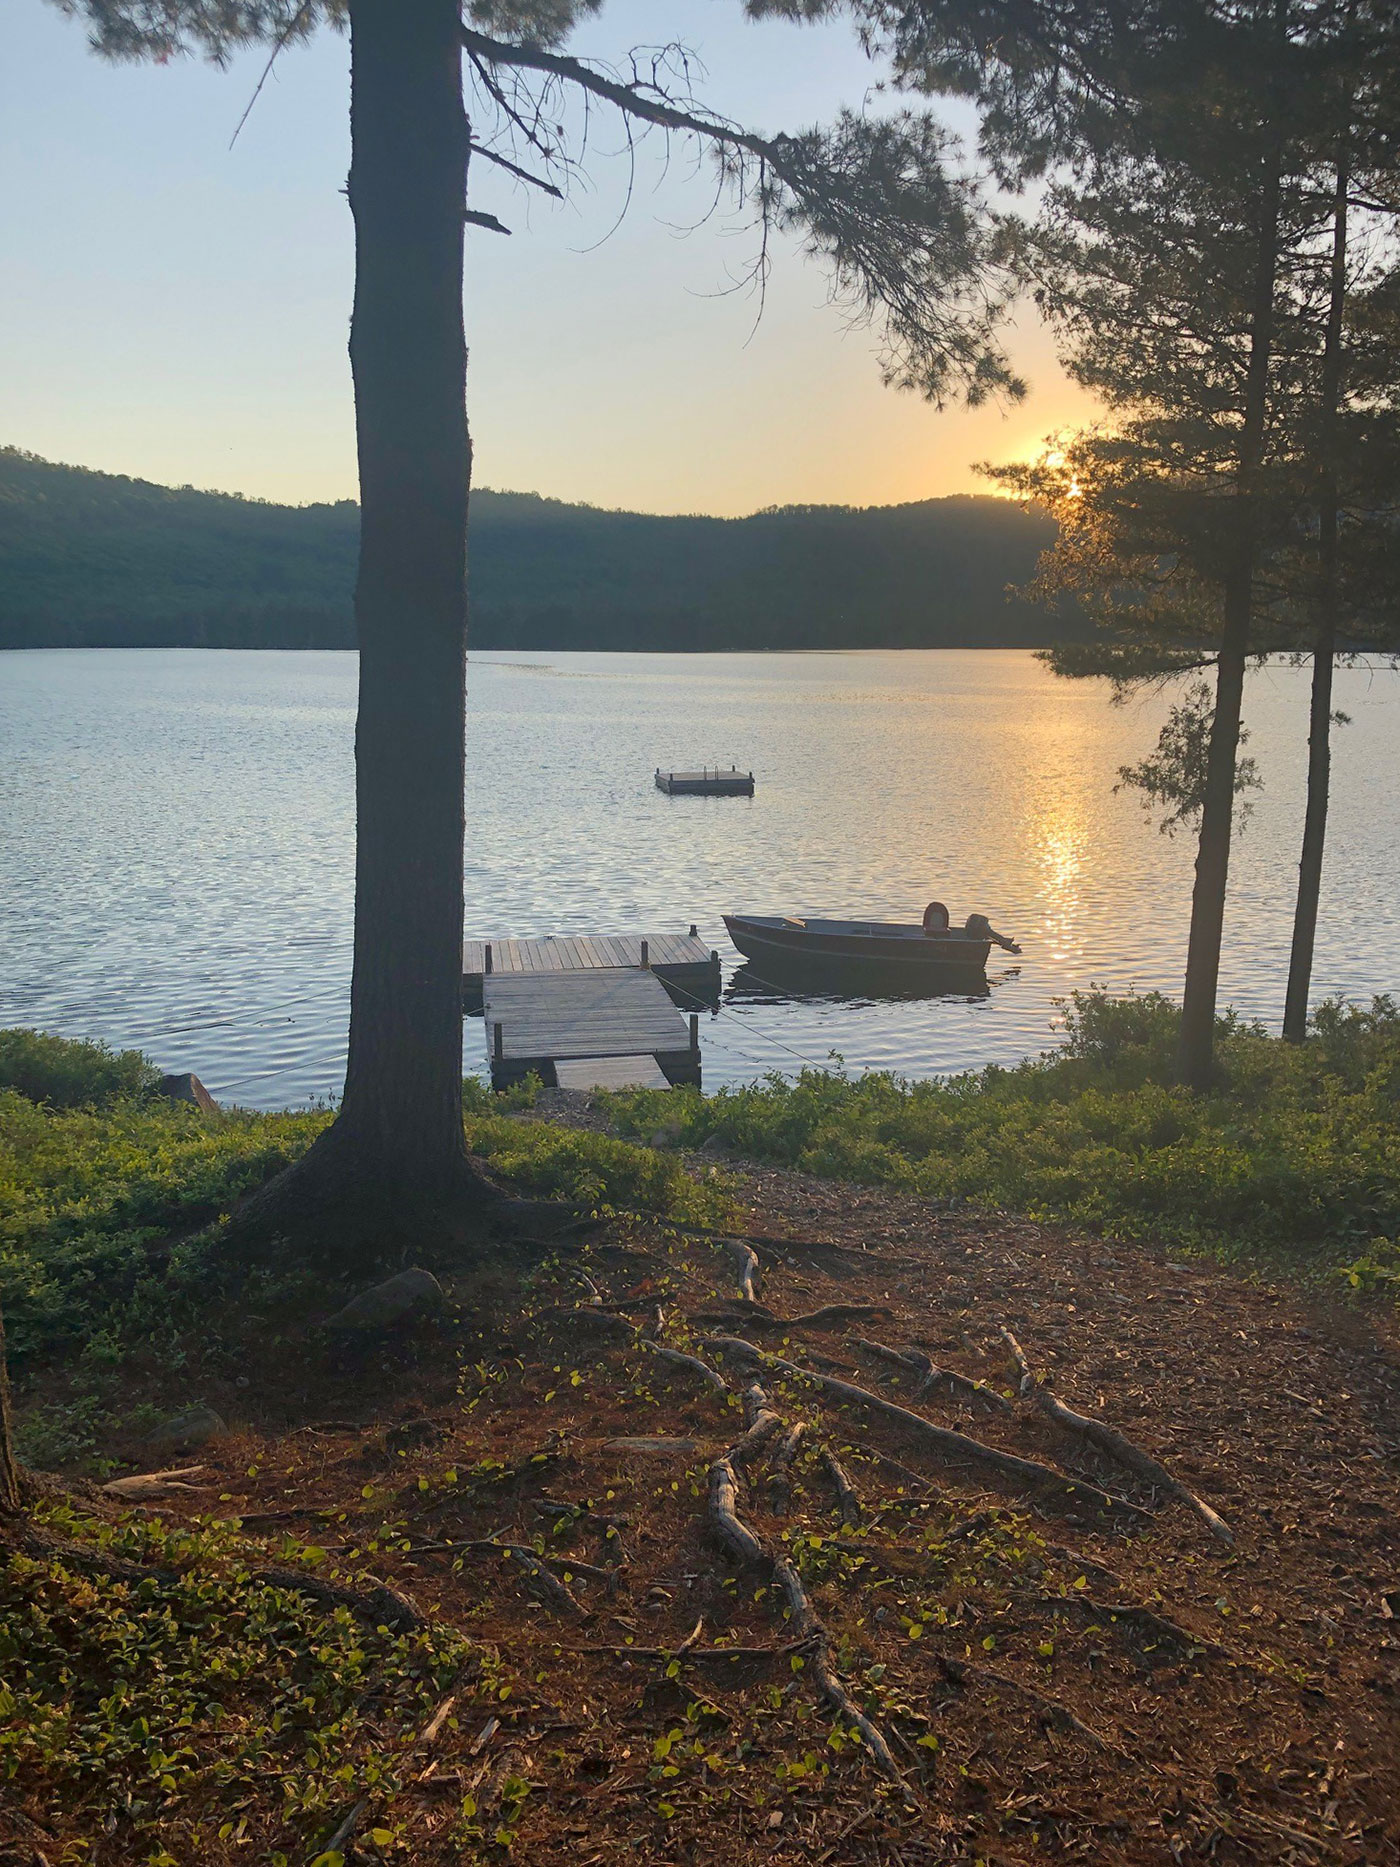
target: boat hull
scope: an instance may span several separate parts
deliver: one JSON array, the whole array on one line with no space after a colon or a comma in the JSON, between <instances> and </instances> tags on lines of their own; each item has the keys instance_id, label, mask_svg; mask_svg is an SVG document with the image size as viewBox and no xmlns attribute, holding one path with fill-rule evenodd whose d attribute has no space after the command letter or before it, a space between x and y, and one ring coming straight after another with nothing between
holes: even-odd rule
<instances>
[{"instance_id":1,"label":"boat hull","mask_svg":"<svg viewBox=\"0 0 1400 1867\"><path fill-rule=\"evenodd\" d=\"M925 936L919 929L878 930L878 925L847 924L829 931L806 924L786 925L772 917L724 916L733 946L757 967L764 964L833 974L878 972L886 977L914 981L957 974L979 976L985 973L991 942L962 936L955 930L941 936Z\"/></svg>"}]
</instances>

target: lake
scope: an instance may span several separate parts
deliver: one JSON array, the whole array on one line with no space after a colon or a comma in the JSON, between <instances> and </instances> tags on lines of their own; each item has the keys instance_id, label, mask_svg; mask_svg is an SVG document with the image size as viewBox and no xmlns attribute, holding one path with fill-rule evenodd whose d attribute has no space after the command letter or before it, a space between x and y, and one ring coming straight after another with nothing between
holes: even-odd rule
<instances>
[{"instance_id":1,"label":"lake","mask_svg":"<svg viewBox=\"0 0 1400 1867\"><path fill-rule=\"evenodd\" d=\"M1152 748L1166 699L1113 708L1100 684L1058 682L1024 651L884 651L787 655L480 654L471 661L466 930L484 936L699 929L726 959L726 999L701 1025L707 1088L840 1058L851 1071L887 1067L915 1077L1019 1060L1054 1043L1058 998L1094 984L1180 993L1193 843L1160 836L1133 795L1114 792L1118 768ZM269 1108L336 1096L342 1083L351 937L355 659L351 653L78 650L0 653L0 1020L146 1049L164 1069L194 1069L221 1100ZM797 1000L731 983L739 959L724 939L723 910L916 918L932 896L962 915L978 909L1023 945L1019 961L995 951L986 993L911 1000ZM1400 804L1395 783L1400 673L1352 668L1339 675L1334 801L1315 990L1363 999L1400 986ZM1282 1010L1304 778L1307 670L1274 664L1250 677L1245 713L1264 786L1236 852L1222 982L1223 1000L1277 1028ZM654 767L752 766L754 799L668 799L653 787ZM466 1021L466 1067L484 1065L482 1023Z\"/></svg>"}]
</instances>

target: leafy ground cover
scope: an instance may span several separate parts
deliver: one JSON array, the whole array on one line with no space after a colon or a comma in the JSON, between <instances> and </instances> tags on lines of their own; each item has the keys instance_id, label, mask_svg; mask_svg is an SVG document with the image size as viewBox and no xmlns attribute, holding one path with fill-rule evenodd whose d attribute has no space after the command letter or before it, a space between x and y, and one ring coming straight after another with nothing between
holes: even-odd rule
<instances>
[{"instance_id":1,"label":"leafy ground cover","mask_svg":"<svg viewBox=\"0 0 1400 1867\"><path fill-rule=\"evenodd\" d=\"M1093 994L1076 997L1068 1009L1066 1046L1040 1060L942 1081L910 1083L880 1072L858 1077L815 1071L704 1096L692 1091L619 1095L609 1105L624 1131L694 1148L713 1137L744 1159L786 1164L806 1172L1070 1220L1118 1238L1157 1239L1179 1248L1400 1289L1400 1008L1381 998L1368 1011L1323 1005L1307 1046L1291 1046L1233 1018L1221 1022L1219 1087L1197 1098L1172 1081L1178 1011L1158 994L1117 1001Z\"/></svg>"},{"instance_id":2,"label":"leafy ground cover","mask_svg":"<svg viewBox=\"0 0 1400 1867\"><path fill-rule=\"evenodd\" d=\"M67 1464L92 1449L124 1404L132 1431L154 1424L160 1396L178 1385L225 1387L243 1367L253 1338L259 1354L278 1354L284 1343L282 1317L337 1307L336 1283L320 1273L232 1269L209 1250L208 1228L245 1196L299 1156L329 1121L330 1111L267 1114L230 1110L212 1116L152 1094L156 1074L140 1055L13 1030L0 1033L0 1294L12 1366L22 1392L37 1379L43 1397L25 1413L24 1450L39 1465ZM628 1210L703 1221L723 1213L723 1196L692 1181L678 1160L621 1139L510 1119L510 1109L529 1105L530 1089L502 1099L468 1083L468 1143L502 1182L523 1193L567 1199L587 1210Z\"/></svg>"}]
</instances>

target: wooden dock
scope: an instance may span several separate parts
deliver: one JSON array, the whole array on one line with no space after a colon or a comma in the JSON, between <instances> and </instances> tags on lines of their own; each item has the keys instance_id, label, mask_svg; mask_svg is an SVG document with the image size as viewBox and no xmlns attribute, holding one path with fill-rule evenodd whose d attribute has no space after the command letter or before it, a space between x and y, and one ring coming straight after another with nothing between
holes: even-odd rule
<instances>
[{"instance_id":1,"label":"wooden dock","mask_svg":"<svg viewBox=\"0 0 1400 1867\"><path fill-rule=\"evenodd\" d=\"M755 788L753 771L743 772L732 766L727 770L716 768L703 768L699 771L664 771L657 769L655 773L655 786L668 795L706 796L753 796Z\"/></svg>"},{"instance_id":2,"label":"wooden dock","mask_svg":"<svg viewBox=\"0 0 1400 1867\"><path fill-rule=\"evenodd\" d=\"M467 1010L480 1010L485 977L567 973L589 970L649 967L665 986L673 986L682 1005L717 1003L721 985L719 953L705 945L692 925L689 935L554 935L530 939L466 940L463 951L463 986Z\"/></svg>"},{"instance_id":3,"label":"wooden dock","mask_svg":"<svg viewBox=\"0 0 1400 1867\"><path fill-rule=\"evenodd\" d=\"M636 967L579 969L485 974L482 984L486 1042L493 1089L506 1088L535 1072L547 1086L582 1087L664 1086L700 1082L698 1020L681 1015L656 973Z\"/></svg>"}]
</instances>

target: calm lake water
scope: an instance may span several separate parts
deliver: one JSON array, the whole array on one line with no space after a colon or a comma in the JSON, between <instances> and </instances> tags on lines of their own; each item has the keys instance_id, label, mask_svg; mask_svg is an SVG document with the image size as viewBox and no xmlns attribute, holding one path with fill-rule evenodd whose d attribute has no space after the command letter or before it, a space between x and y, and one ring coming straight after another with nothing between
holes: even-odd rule
<instances>
[{"instance_id":1,"label":"calm lake water","mask_svg":"<svg viewBox=\"0 0 1400 1867\"><path fill-rule=\"evenodd\" d=\"M1023 957L992 965L987 995L904 1000L793 1000L728 984L722 1010L701 1020L708 1087L842 1057L850 1070L887 1066L917 1077L1021 1058L1055 1042L1056 999L1078 987L1180 989L1190 887L1191 842L1159 836L1132 795L1113 794L1117 768L1151 748L1166 701L1111 708L1102 687L1055 682L1026 652L964 651L732 656L512 654L472 660L466 926L476 935L683 930L693 921L736 971L720 917L725 909L915 919L930 896L985 913L1023 944ZM342 1081L351 931L355 658L350 653L43 651L0 655L0 1020L144 1048L166 1069L195 1069L219 1098L266 1108L336 1096ZM1361 998L1400 987L1400 803L1395 782L1400 674L1356 669L1340 674L1335 798L1315 988ZM1283 998L1303 775L1307 671L1275 666L1251 677L1246 714L1265 787L1238 848L1227 934L1223 997L1277 1026ZM653 768L704 762L754 768L755 799L668 799L653 788ZM465 1025L467 1067L483 1063L482 1024Z\"/></svg>"}]
</instances>

